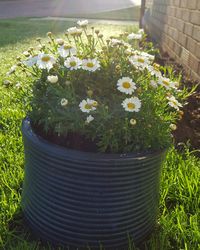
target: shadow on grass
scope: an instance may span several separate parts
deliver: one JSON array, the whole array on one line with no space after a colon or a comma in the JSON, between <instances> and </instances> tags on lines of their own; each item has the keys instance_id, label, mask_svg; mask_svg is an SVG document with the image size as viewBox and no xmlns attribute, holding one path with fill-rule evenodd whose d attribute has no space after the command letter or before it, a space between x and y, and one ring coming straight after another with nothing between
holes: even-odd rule
<instances>
[{"instance_id":1,"label":"shadow on grass","mask_svg":"<svg viewBox=\"0 0 200 250\"><path fill-rule=\"evenodd\" d=\"M37 20L39 21L32 21L27 18L15 18L17 19L12 19L0 20L0 47L11 45L27 40L39 37L44 37L48 31L50 31L55 34L66 31L67 28L74 25L74 22L53 20L43 21Z\"/></svg>"}]
</instances>

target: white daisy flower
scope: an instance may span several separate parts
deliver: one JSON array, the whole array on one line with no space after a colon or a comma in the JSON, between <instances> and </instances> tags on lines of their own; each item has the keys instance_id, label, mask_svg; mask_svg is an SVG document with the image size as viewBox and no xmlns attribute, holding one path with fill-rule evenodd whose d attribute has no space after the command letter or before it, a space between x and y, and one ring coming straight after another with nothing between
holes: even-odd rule
<instances>
[{"instance_id":1,"label":"white daisy flower","mask_svg":"<svg viewBox=\"0 0 200 250\"><path fill-rule=\"evenodd\" d=\"M123 101L121 105L122 105L125 110L125 111L132 112L139 112L139 111L141 107L141 102L138 97L130 97L132 98L127 98Z\"/></svg>"},{"instance_id":2,"label":"white daisy flower","mask_svg":"<svg viewBox=\"0 0 200 250\"><path fill-rule=\"evenodd\" d=\"M129 60L132 65L136 68L140 70L145 70L143 69L147 68L150 63L149 59L146 57L138 55L134 55L130 57Z\"/></svg>"},{"instance_id":3,"label":"white daisy flower","mask_svg":"<svg viewBox=\"0 0 200 250\"><path fill-rule=\"evenodd\" d=\"M145 57L150 61L154 61L155 60L155 56L150 54L143 51L139 53L141 54L140 55L143 57Z\"/></svg>"},{"instance_id":4,"label":"white daisy flower","mask_svg":"<svg viewBox=\"0 0 200 250\"><path fill-rule=\"evenodd\" d=\"M90 115L86 118L86 123L88 123L88 124L95 119L94 118L94 117Z\"/></svg>"},{"instance_id":5,"label":"white daisy flower","mask_svg":"<svg viewBox=\"0 0 200 250\"><path fill-rule=\"evenodd\" d=\"M67 30L67 34L74 36L75 35L81 35L82 33L82 29L78 29L77 27L72 27L68 29Z\"/></svg>"},{"instance_id":6,"label":"white daisy flower","mask_svg":"<svg viewBox=\"0 0 200 250\"><path fill-rule=\"evenodd\" d=\"M100 64L98 60L96 58L94 59L83 59L82 63L82 67L85 71L86 70L93 72L99 69L100 68Z\"/></svg>"},{"instance_id":7,"label":"white daisy flower","mask_svg":"<svg viewBox=\"0 0 200 250\"><path fill-rule=\"evenodd\" d=\"M127 77L122 77L122 78L118 80L117 85L118 87L117 88L120 92L128 94L132 94L136 88L136 84L133 82L131 78Z\"/></svg>"},{"instance_id":8,"label":"white daisy flower","mask_svg":"<svg viewBox=\"0 0 200 250\"><path fill-rule=\"evenodd\" d=\"M179 110L179 107L183 107L181 103L178 102L174 96L170 96L172 97L167 97L167 98L169 102L168 103L169 105L177 110Z\"/></svg>"},{"instance_id":9,"label":"white daisy flower","mask_svg":"<svg viewBox=\"0 0 200 250\"><path fill-rule=\"evenodd\" d=\"M81 27L86 27L88 24L88 20L80 20L76 23Z\"/></svg>"},{"instance_id":10,"label":"white daisy flower","mask_svg":"<svg viewBox=\"0 0 200 250\"><path fill-rule=\"evenodd\" d=\"M65 60L64 65L71 70L78 70L76 69L80 68L82 62L79 58L72 56L73 57L69 57Z\"/></svg>"},{"instance_id":11,"label":"white daisy flower","mask_svg":"<svg viewBox=\"0 0 200 250\"><path fill-rule=\"evenodd\" d=\"M86 100L82 100L79 105L80 108L82 112L89 113L92 111L96 110L97 102L94 100L87 98Z\"/></svg>"},{"instance_id":12,"label":"white daisy flower","mask_svg":"<svg viewBox=\"0 0 200 250\"><path fill-rule=\"evenodd\" d=\"M142 38L142 34L138 34L132 33L127 36L128 40L141 40Z\"/></svg>"},{"instance_id":13,"label":"white daisy flower","mask_svg":"<svg viewBox=\"0 0 200 250\"><path fill-rule=\"evenodd\" d=\"M161 76L162 78L162 75L159 69L154 67L155 66L149 65L146 67L148 71L149 71L152 76L155 76L160 78Z\"/></svg>"},{"instance_id":14,"label":"white daisy flower","mask_svg":"<svg viewBox=\"0 0 200 250\"><path fill-rule=\"evenodd\" d=\"M160 77L158 80L158 83L163 86L167 89L174 88L176 88L175 83L173 82L168 78L164 77Z\"/></svg>"},{"instance_id":15,"label":"white daisy flower","mask_svg":"<svg viewBox=\"0 0 200 250\"><path fill-rule=\"evenodd\" d=\"M38 55L37 62L37 66L41 69L46 69L50 70L56 62L55 58L52 56L48 54L47 54L42 53Z\"/></svg>"},{"instance_id":16,"label":"white daisy flower","mask_svg":"<svg viewBox=\"0 0 200 250\"><path fill-rule=\"evenodd\" d=\"M65 107L66 106L68 105L68 100L64 98L62 98L60 102L61 106Z\"/></svg>"},{"instance_id":17,"label":"white daisy flower","mask_svg":"<svg viewBox=\"0 0 200 250\"><path fill-rule=\"evenodd\" d=\"M110 40L110 46L114 47L115 46L119 45L123 45L123 41L116 39L115 40L114 38Z\"/></svg>"},{"instance_id":18,"label":"white daisy flower","mask_svg":"<svg viewBox=\"0 0 200 250\"><path fill-rule=\"evenodd\" d=\"M58 48L58 52L60 56L64 58L69 56L76 55L76 48L72 47L74 46L64 44L63 46L62 44L62 46Z\"/></svg>"},{"instance_id":19,"label":"white daisy flower","mask_svg":"<svg viewBox=\"0 0 200 250\"><path fill-rule=\"evenodd\" d=\"M144 29L139 29L137 33L140 34L144 34Z\"/></svg>"},{"instance_id":20,"label":"white daisy flower","mask_svg":"<svg viewBox=\"0 0 200 250\"><path fill-rule=\"evenodd\" d=\"M47 79L50 83L54 83L58 82L58 76L51 75L47 77Z\"/></svg>"},{"instance_id":21,"label":"white daisy flower","mask_svg":"<svg viewBox=\"0 0 200 250\"><path fill-rule=\"evenodd\" d=\"M29 67L30 67L34 66L37 62L38 56L30 56L27 60L23 61L23 64Z\"/></svg>"},{"instance_id":22,"label":"white daisy flower","mask_svg":"<svg viewBox=\"0 0 200 250\"><path fill-rule=\"evenodd\" d=\"M158 86L156 81L155 80L151 80L150 83L149 83L151 87L156 88Z\"/></svg>"}]
</instances>

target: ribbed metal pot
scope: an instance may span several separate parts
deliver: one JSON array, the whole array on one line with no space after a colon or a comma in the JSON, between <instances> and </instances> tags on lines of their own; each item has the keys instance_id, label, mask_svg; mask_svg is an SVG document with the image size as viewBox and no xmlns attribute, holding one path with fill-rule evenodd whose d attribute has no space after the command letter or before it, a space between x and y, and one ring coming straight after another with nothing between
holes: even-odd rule
<instances>
[{"instance_id":1,"label":"ribbed metal pot","mask_svg":"<svg viewBox=\"0 0 200 250\"><path fill-rule=\"evenodd\" d=\"M25 154L25 175L22 198L22 208L25 216L33 230L42 238L50 241L54 243L60 243L66 246L79 247L91 246L92 249L99 247L100 243L104 245L108 249L123 249L128 243L128 234L134 241L136 245L149 236L153 229L155 224L158 205L159 184L161 164L164 157L164 152L160 152L153 154L138 155L130 154L108 154L81 152L74 150L70 150L50 143L37 135L33 132L28 119L24 119L22 126Z\"/></svg>"}]
</instances>

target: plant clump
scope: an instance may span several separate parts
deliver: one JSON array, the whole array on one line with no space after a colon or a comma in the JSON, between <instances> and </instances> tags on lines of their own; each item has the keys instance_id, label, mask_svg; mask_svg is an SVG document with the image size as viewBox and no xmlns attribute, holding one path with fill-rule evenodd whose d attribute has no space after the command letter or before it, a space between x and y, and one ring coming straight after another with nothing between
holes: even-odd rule
<instances>
[{"instance_id":1,"label":"plant clump","mask_svg":"<svg viewBox=\"0 0 200 250\"><path fill-rule=\"evenodd\" d=\"M80 140L86 139L94 143L101 152L127 153L131 152L161 150L169 146L172 140L171 132L176 128L176 122L181 116L181 109L190 93L186 88L181 86L181 77L175 77L171 69L162 67L154 62L155 58L153 51L146 51L139 47L141 39L144 45L145 35L142 30L135 34L124 33L117 37L106 37L98 30L88 27L88 21L78 21L78 27L72 27L67 30L64 38L55 38L51 31L47 34L49 39L48 43L42 44L40 39L36 39L40 44L38 49L31 48L23 53L17 64L13 66L7 75L15 74L15 70L21 70L28 77L32 77L32 89L31 108L28 114L34 126L39 126L46 134L50 131L59 138L73 139L72 133L78 135Z\"/></svg>"}]
</instances>

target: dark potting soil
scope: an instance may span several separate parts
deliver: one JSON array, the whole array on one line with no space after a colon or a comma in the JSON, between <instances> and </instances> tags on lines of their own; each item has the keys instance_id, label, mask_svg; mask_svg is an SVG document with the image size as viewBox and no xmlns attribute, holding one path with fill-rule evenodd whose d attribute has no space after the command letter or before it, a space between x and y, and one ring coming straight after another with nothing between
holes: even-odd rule
<instances>
[{"instance_id":1,"label":"dark potting soil","mask_svg":"<svg viewBox=\"0 0 200 250\"><path fill-rule=\"evenodd\" d=\"M60 136L51 130L47 132L44 131L43 126L36 124L32 124L33 129L36 134L49 141L53 143L70 149L74 149L82 151L91 152L97 152L98 150L95 142L88 139L83 135L76 133L69 133L68 135L64 136Z\"/></svg>"}]
</instances>

